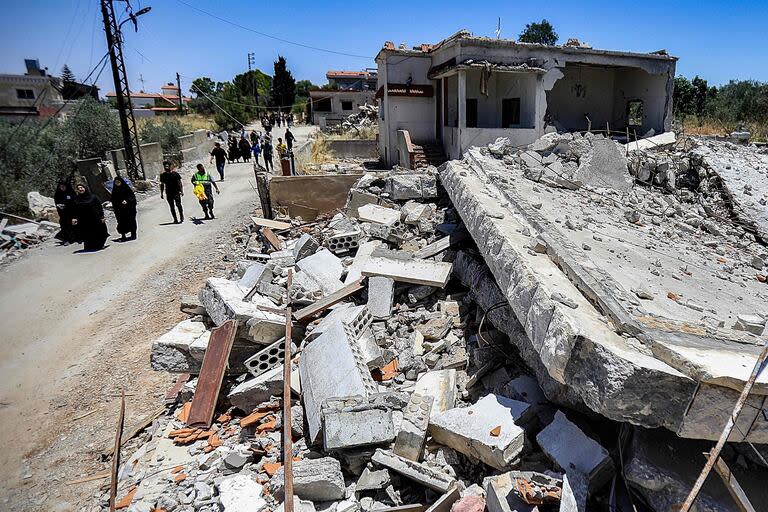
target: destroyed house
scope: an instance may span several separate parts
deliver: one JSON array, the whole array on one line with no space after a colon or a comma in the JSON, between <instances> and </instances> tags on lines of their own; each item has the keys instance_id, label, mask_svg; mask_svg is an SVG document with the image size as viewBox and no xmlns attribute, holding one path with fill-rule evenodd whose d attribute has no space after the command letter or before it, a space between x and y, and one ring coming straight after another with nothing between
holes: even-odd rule
<instances>
[{"instance_id":1,"label":"destroyed house","mask_svg":"<svg viewBox=\"0 0 768 512\"><path fill-rule=\"evenodd\" d=\"M499 137L506 137L515 145L528 145L549 131L608 130L640 136L651 130L657 133L669 130L672 117L672 96L676 59L665 52L639 53L599 50L574 40L563 46L551 46L472 36L468 31L461 31L434 45L423 44L410 49L387 42L376 57L379 70L376 96L380 102L380 153L387 164L412 168L414 148L423 147L428 155L452 159L461 158L469 147L486 145Z\"/></svg>"},{"instance_id":2,"label":"destroyed house","mask_svg":"<svg viewBox=\"0 0 768 512\"><path fill-rule=\"evenodd\" d=\"M359 71L329 70L326 74L329 83L323 88L309 90L310 95L312 115L311 119L312 123L321 127L339 125L344 119L353 114L360 114L360 107L369 104L375 104L374 93L377 82L376 69L367 69Z\"/></svg>"}]
</instances>

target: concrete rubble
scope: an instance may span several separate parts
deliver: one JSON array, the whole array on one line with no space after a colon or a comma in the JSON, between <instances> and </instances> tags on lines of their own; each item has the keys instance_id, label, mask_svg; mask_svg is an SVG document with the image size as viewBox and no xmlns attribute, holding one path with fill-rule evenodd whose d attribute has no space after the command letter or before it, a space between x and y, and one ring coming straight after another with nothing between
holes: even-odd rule
<instances>
[{"instance_id":1,"label":"concrete rubble","mask_svg":"<svg viewBox=\"0 0 768 512\"><path fill-rule=\"evenodd\" d=\"M692 472L703 464L702 447L718 436L755 360L768 315L765 278L767 256L756 222L749 229L724 223L715 175L720 164L709 153L697 157L664 138L659 145L626 148L602 136L553 133L522 149L501 138L486 148L470 148L464 159L416 173L400 170L364 173L350 193L346 210L308 222L282 218L289 227L276 230L280 251L260 236L257 224L243 226L231 274L209 277L198 297L180 301L188 317L154 342L151 363L154 370L192 374L177 390L171 410L125 447L134 454L119 481L118 497L135 490L129 510L203 511L282 510L286 485L281 432L287 305L293 307L290 373L294 511L369 512L386 509L449 512L581 511L610 509L610 503L643 503L636 510L667 510L689 490ZM239 325L211 427L192 430L185 424L212 330L230 319ZM768 443L768 425L762 412L768 376L760 376L724 456L758 501L766 491L751 483L768 477L768 471L745 442ZM707 483L700 510L732 510L722 487ZM707 195L687 182L692 169L707 176ZM742 158L757 162L744 148L730 149ZM720 142L699 144L717 154ZM680 455L665 460L665 447Z\"/></svg>"}]
</instances>

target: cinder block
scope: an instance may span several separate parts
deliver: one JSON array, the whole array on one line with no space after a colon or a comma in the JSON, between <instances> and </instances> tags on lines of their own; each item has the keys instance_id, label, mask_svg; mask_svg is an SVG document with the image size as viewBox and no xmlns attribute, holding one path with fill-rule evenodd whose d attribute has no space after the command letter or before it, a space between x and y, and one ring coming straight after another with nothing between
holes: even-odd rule
<instances>
[{"instance_id":1,"label":"cinder block","mask_svg":"<svg viewBox=\"0 0 768 512\"><path fill-rule=\"evenodd\" d=\"M434 399L430 396L424 396L417 393L413 393L405 410L403 419L395 441L393 452L397 455L414 461L419 462L421 458L426 438L432 404Z\"/></svg>"}]
</instances>

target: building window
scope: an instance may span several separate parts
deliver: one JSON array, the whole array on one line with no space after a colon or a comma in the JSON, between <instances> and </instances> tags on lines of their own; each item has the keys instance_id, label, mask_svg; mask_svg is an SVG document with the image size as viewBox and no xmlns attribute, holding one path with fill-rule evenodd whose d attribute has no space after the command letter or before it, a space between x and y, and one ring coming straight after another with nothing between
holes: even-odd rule
<instances>
[{"instance_id":1,"label":"building window","mask_svg":"<svg viewBox=\"0 0 768 512\"><path fill-rule=\"evenodd\" d=\"M18 100L19 99L31 100L35 99L34 92L33 90L27 89L17 89L16 91Z\"/></svg>"},{"instance_id":2,"label":"building window","mask_svg":"<svg viewBox=\"0 0 768 512\"><path fill-rule=\"evenodd\" d=\"M627 118L629 126L642 126L644 117L644 106L642 100L634 100L627 102Z\"/></svg>"},{"instance_id":3,"label":"building window","mask_svg":"<svg viewBox=\"0 0 768 512\"><path fill-rule=\"evenodd\" d=\"M352 106L352 101L348 101L342 100L341 103L341 107L343 111L351 111L353 107Z\"/></svg>"},{"instance_id":4,"label":"building window","mask_svg":"<svg viewBox=\"0 0 768 512\"><path fill-rule=\"evenodd\" d=\"M478 121L478 100L475 98L466 98L466 127L471 128L476 128Z\"/></svg>"},{"instance_id":5,"label":"building window","mask_svg":"<svg viewBox=\"0 0 768 512\"><path fill-rule=\"evenodd\" d=\"M331 98L323 98L316 101L314 105L314 110L318 112L332 112L332 107Z\"/></svg>"},{"instance_id":6,"label":"building window","mask_svg":"<svg viewBox=\"0 0 768 512\"><path fill-rule=\"evenodd\" d=\"M508 128L520 125L520 98L506 98L502 100L502 128Z\"/></svg>"}]
</instances>

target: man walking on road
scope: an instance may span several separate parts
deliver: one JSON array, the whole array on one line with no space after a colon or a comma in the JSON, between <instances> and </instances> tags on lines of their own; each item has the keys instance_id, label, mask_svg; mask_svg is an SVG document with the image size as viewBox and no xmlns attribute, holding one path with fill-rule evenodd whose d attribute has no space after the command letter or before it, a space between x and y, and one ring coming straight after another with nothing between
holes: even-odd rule
<instances>
[{"instance_id":1,"label":"man walking on road","mask_svg":"<svg viewBox=\"0 0 768 512\"><path fill-rule=\"evenodd\" d=\"M215 181L205 169L203 164L197 164L197 172L193 175L191 180L194 186L202 186L204 194L197 196L205 216L204 219L215 219L213 210L214 204L213 191L214 187L218 195L220 191Z\"/></svg>"},{"instance_id":2,"label":"man walking on road","mask_svg":"<svg viewBox=\"0 0 768 512\"><path fill-rule=\"evenodd\" d=\"M221 181L224 181L224 169L227 158L227 154L225 150L221 147L220 143L216 142L214 148L211 152L210 163L213 163L215 157L216 167Z\"/></svg>"},{"instance_id":3,"label":"man walking on road","mask_svg":"<svg viewBox=\"0 0 768 512\"><path fill-rule=\"evenodd\" d=\"M292 149L295 138L291 131L290 132L290 128L287 128L285 132L285 141L287 145L288 150L291 151Z\"/></svg>"},{"instance_id":4,"label":"man walking on road","mask_svg":"<svg viewBox=\"0 0 768 512\"><path fill-rule=\"evenodd\" d=\"M274 170L273 165L273 150L270 137L266 135L264 142L262 146L262 150L265 166L264 164L265 169L269 172Z\"/></svg>"},{"instance_id":5,"label":"man walking on road","mask_svg":"<svg viewBox=\"0 0 768 512\"><path fill-rule=\"evenodd\" d=\"M170 162L166 161L163 164L164 170L160 177L160 195L161 199L165 196L174 220L174 225L184 221L184 217L181 199L183 192L182 181L181 177L176 171L172 170ZM178 207L179 217L177 219L176 209Z\"/></svg>"}]
</instances>

